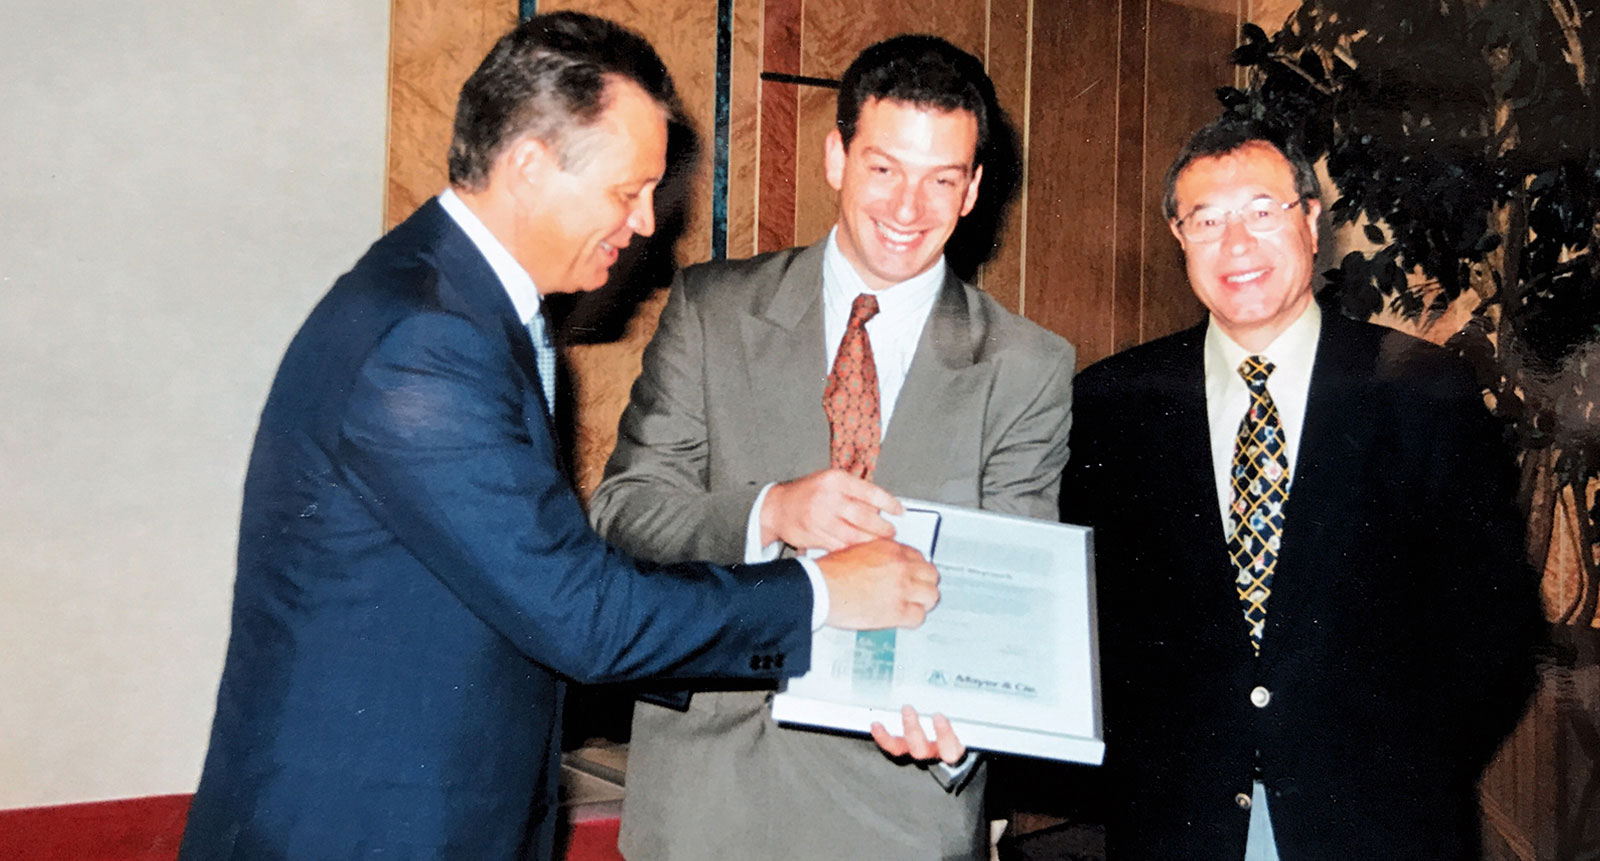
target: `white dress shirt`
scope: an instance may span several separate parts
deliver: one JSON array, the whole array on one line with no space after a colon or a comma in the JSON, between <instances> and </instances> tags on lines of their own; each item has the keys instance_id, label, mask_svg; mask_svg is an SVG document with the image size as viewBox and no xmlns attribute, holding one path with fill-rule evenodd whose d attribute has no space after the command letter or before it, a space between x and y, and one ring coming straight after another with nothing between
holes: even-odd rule
<instances>
[{"instance_id":1,"label":"white dress shirt","mask_svg":"<svg viewBox=\"0 0 1600 861\"><path fill-rule=\"evenodd\" d=\"M440 205L465 234L491 267L514 306L519 319L525 324L541 311L541 297L530 275L451 188L447 188L437 196Z\"/></svg>"},{"instance_id":2,"label":"white dress shirt","mask_svg":"<svg viewBox=\"0 0 1600 861\"><path fill-rule=\"evenodd\" d=\"M946 264L942 255L926 273L873 292L838 247L835 226L826 240L822 264L823 331L826 365L820 373L829 374L848 322L853 302L858 294L870 292L879 300L879 312L864 325L871 345L879 384L880 439L887 429L922 333L946 276ZM760 544L760 513L771 483L762 488L747 517L746 563L776 559L782 543ZM822 410L820 399L815 408Z\"/></svg>"},{"instance_id":3,"label":"white dress shirt","mask_svg":"<svg viewBox=\"0 0 1600 861\"><path fill-rule=\"evenodd\" d=\"M1230 475L1239 426L1250 405L1249 389L1237 368L1248 356L1262 355L1275 366L1265 386L1276 407L1286 440L1286 455L1290 479L1290 494L1306 410L1310 383L1322 318L1319 306L1313 300L1305 311L1261 352L1248 351L1222 332L1213 319L1208 327L1204 344L1204 375L1212 462L1225 542L1229 536L1232 498ZM1277 861L1277 854L1264 784L1257 780L1253 782L1245 861ZM1245 626L1239 625L1239 636L1245 637Z\"/></svg>"},{"instance_id":4,"label":"white dress shirt","mask_svg":"<svg viewBox=\"0 0 1600 861\"><path fill-rule=\"evenodd\" d=\"M451 188L447 188L436 197L442 208L465 234L492 269L511 301L520 320L526 323L541 311L541 296L530 275ZM830 608L828 589L820 570L812 560L802 558L801 563L810 581L813 594L812 630L820 627L827 618Z\"/></svg>"},{"instance_id":5,"label":"white dress shirt","mask_svg":"<svg viewBox=\"0 0 1600 861\"><path fill-rule=\"evenodd\" d=\"M872 350L879 385L880 437L885 434L924 327L937 298L946 274L946 265L943 256L926 272L882 290L872 291L838 248L835 228L830 234L824 251L822 285L824 338L826 366L822 371L825 375L830 372L847 325L855 298L862 293L873 293L879 301L879 312L864 324Z\"/></svg>"},{"instance_id":6,"label":"white dress shirt","mask_svg":"<svg viewBox=\"0 0 1600 861\"><path fill-rule=\"evenodd\" d=\"M1236 368L1248 357L1261 354L1276 366L1265 385L1277 409L1286 439L1286 455L1292 483L1305 415L1310 381L1321 324L1321 310L1314 301L1292 324L1262 351L1253 353L1240 346L1220 330L1214 321L1208 326L1204 346L1204 374L1212 459L1219 509L1222 515L1225 540L1228 536L1229 510L1232 504L1231 467L1239 426L1250 405L1249 390Z\"/></svg>"}]
</instances>

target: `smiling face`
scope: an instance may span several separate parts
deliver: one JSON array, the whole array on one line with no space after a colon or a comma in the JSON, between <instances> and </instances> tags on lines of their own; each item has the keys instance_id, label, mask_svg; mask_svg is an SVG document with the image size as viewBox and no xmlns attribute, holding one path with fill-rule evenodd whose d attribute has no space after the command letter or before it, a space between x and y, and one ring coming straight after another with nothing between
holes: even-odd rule
<instances>
[{"instance_id":1,"label":"smiling face","mask_svg":"<svg viewBox=\"0 0 1600 861\"><path fill-rule=\"evenodd\" d=\"M937 262L960 217L968 213L976 202L982 169L973 166L978 126L971 112L939 110L891 100L871 99L862 105L853 138L847 149L838 130L831 131L825 143L825 166L828 183L839 192L838 246L871 290L883 289L925 272Z\"/></svg>"},{"instance_id":2,"label":"smiling face","mask_svg":"<svg viewBox=\"0 0 1600 861\"><path fill-rule=\"evenodd\" d=\"M1169 224L1183 247L1190 285L1222 331L1244 348L1259 352L1295 321L1312 301L1312 278L1320 203L1309 199L1306 208L1290 206L1284 228L1264 235L1251 234L1239 218L1229 218L1221 239L1205 243L1186 241L1174 220ZM1267 198L1282 204L1297 199L1292 166L1273 146L1262 142L1252 142L1224 155L1193 160L1176 178L1175 193L1179 221L1202 206L1232 211Z\"/></svg>"},{"instance_id":3,"label":"smiling face","mask_svg":"<svg viewBox=\"0 0 1600 861\"><path fill-rule=\"evenodd\" d=\"M667 130L665 110L635 84L618 79L609 85L609 103L592 125L571 132L566 143L566 165L558 152L539 141L528 141L520 167L526 181L517 189L529 216L518 226L514 252L543 294L594 290L604 285L619 252L636 237L654 233L654 192L665 170Z\"/></svg>"}]
</instances>

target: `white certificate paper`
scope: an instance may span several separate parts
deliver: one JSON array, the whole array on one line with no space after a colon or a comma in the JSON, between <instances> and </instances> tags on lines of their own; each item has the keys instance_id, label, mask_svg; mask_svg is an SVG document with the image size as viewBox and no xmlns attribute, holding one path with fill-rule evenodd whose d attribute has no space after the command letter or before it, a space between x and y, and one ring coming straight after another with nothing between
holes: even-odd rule
<instances>
[{"instance_id":1,"label":"white certificate paper","mask_svg":"<svg viewBox=\"0 0 1600 861\"><path fill-rule=\"evenodd\" d=\"M897 525L897 539L928 553L940 572L941 600L919 629L852 632L823 628L814 635L811 670L773 698L773 717L781 722L865 733L875 721L902 735L900 707L910 703L923 717L924 729L931 734L930 714L943 712L967 747L1099 765L1103 757L1092 566L1092 533L1088 528L905 499L908 515Z\"/></svg>"}]
</instances>

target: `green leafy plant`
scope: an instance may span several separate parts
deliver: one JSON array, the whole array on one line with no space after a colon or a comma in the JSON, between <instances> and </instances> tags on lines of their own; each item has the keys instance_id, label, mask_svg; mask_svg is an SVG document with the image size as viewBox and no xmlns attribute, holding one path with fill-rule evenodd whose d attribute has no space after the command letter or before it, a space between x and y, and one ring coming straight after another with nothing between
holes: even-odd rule
<instances>
[{"instance_id":1,"label":"green leafy plant","mask_svg":"<svg viewBox=\"0 0 1600 861\"><path fill-rule=\"evenodd\" d=\"M1547 592L1552 620L1575 629L1600 629L1600 254L1600 14L1576 0L1307 0L1273 37L1249 24L1233 60L1248 71L1248 87L1219 90L1224 110L1256 118L1301 141L1312 158L1322 158L1339 194L1329 207L1334 227L1358 228L1368 247L1350 252L1324 275L1323 294L1350 315L1364 319L1386 309L1425 326L1469 305L1468 321L1445 342L1473 363L1495 412L1505 420L1520 452L1533 555L1542 564L1563 541L1572 560Z\"/></svg>"}]
</instances>

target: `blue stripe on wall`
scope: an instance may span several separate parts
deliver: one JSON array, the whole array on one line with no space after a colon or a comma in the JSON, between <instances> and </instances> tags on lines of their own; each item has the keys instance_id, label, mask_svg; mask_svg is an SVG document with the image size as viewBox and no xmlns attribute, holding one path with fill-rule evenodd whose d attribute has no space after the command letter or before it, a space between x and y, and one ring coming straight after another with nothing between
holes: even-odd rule
<instances>
[{"instance_id":1,"label":"blue stripe on wall","mask_svg":"<svg viewBox=\"0 0 1600 861\"><path fill-rule=\"evenodd\" d=\"M718 0L715 91L711 247L711 260L722 260L727 258L727 226L729 193L731 69L731 34L733 14L733 0Z\"/></svg>"},{"instance_id":2,"label":"blue stripe on wall","mask_svg":"<svg viewBox=\"0 0 1600 861\"><path fill-rule=\"evenodd\" d=\"M537 0L519 0L519 13L521 21L526 21L537 13Z\"/></svg>"}]
</instances>

